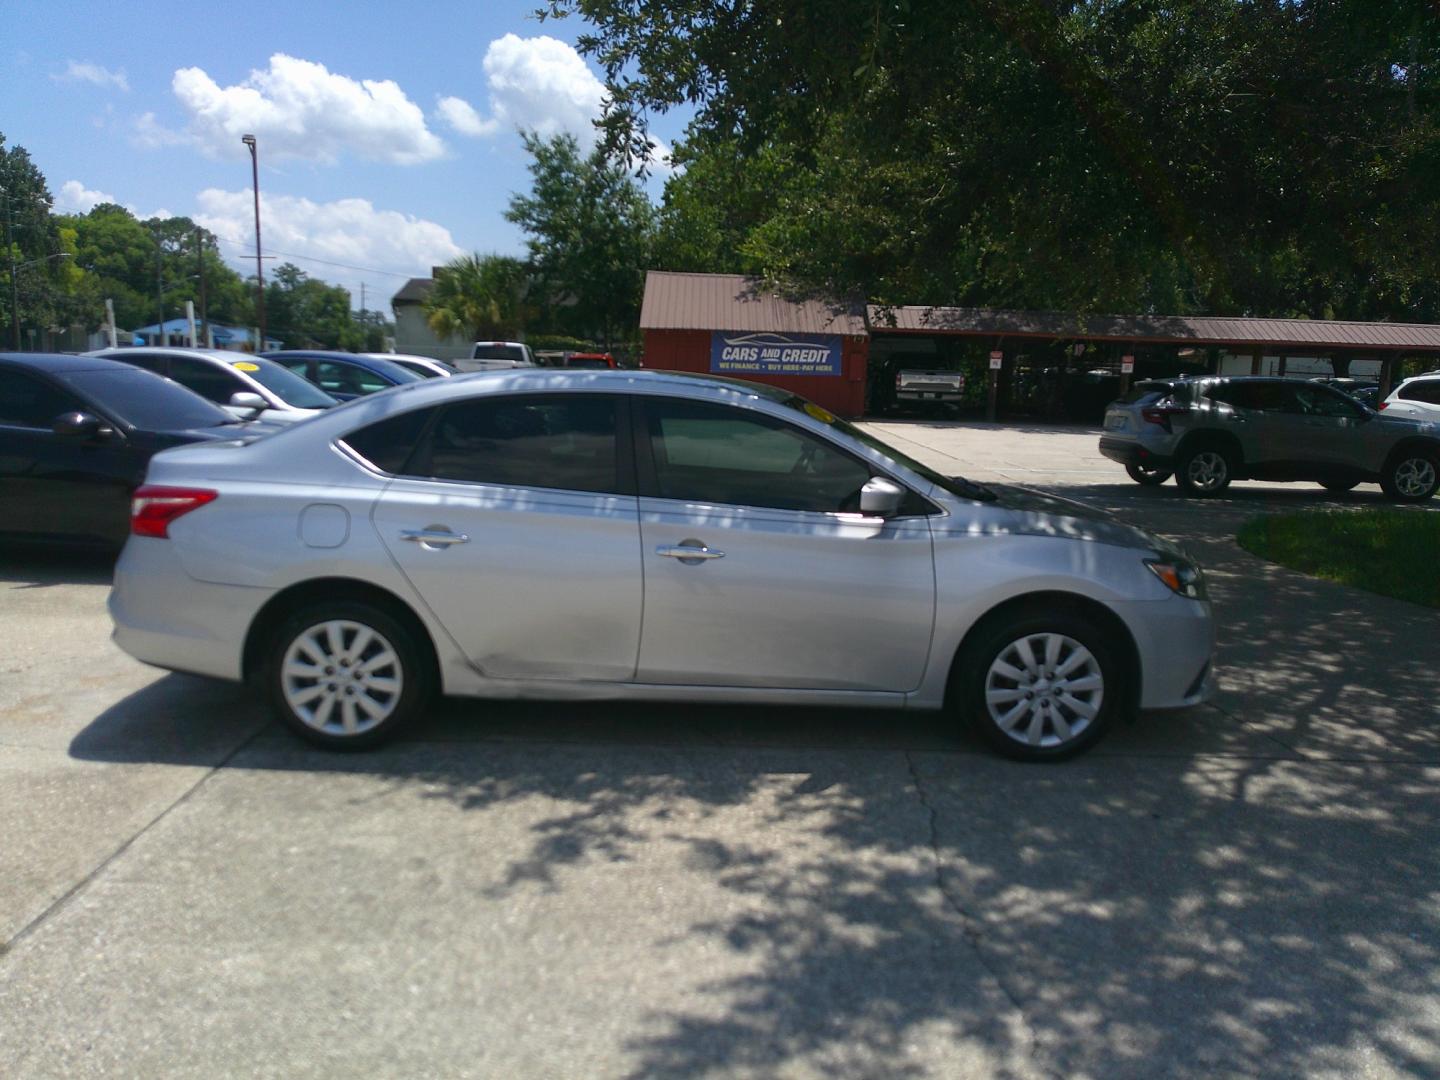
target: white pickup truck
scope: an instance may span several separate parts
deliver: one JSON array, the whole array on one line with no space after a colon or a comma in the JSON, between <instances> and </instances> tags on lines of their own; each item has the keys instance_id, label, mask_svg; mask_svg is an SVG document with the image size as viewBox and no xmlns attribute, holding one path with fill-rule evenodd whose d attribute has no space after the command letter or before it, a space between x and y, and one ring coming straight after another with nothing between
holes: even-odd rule
<instances>
[{"instance_id":1,"label":"white pickup truck","mask_svg":"<svg viewBox=\"0 0 1440 1080\"><path fill-rule=\"evenodd\" d=\"M896 372L895 395L896 403L931 403L958 406L962 400L965 386L965 376L958 371L941 370L901 369Z\"/></svg>"}]
</instances>

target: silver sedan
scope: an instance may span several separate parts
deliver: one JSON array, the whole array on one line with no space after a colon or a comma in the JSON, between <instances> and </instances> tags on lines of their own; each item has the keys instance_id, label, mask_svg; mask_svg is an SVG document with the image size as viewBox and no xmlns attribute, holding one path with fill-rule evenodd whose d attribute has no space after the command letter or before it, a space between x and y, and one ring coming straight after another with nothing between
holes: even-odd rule
<instances>
[{"instance_id":1,"label":"silver sedan","mask_svg":"<svg viewBox=\"0 0 1440 1080\"><path fill-rule=\"evenodd\" d=\"M428 380L356 400L262 439L173 449L156 456L136 500L110 603L117 643L136 658L161 667L257 684L289 727L330 747L373 746L413 720L436 692L477 698L630 699L950 709L1012 757L1056 760L1084 750L1134 710L1185 707L1211 691L1212 618L1201 571L1168 542L1064 500L943 476L801 398L765 386L661 372L532 370Z\"/></svg>"}]
</instances>

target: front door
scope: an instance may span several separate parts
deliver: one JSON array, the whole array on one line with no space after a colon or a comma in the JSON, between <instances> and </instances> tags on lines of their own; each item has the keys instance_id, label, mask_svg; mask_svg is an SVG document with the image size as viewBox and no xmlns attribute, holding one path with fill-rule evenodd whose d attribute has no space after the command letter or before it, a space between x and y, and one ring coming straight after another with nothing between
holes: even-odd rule
<instances>
[{"instance_id":1,"label":"front door","mask_svg":"<svg viewBox=\"0 0 1440 1080\"><path fill-rule=\"evenodd\" d=\"M477 669L488 677L621 681L633 679L639 643L642 593L638 516L628 444L616 438L627 416L621 399L607 395L578 393L519 396L488 395L429 409L414 424L421 443L376 503L372 523L404 574ZM353 441L365 457L366 432ZM383 423L404 426L403 416Z\"/></svg>"},{"instance_id":2,"label":"front door","mask_svg":"<svg viewBox=\"0 0 1440 1080\"><path fill-rule=\"evenodd\" d=\"M637 679L644 683L904 692L918 687L925 669L933 629L935 589L931 531L924 513L887 520L864 517L857 512L859 490L874 473L871 466L817 435L754 410L655 396L635 400L645 414L636 431L643 493L640 512L645 571L645 611Z\"/></svg>"}]
</instances>

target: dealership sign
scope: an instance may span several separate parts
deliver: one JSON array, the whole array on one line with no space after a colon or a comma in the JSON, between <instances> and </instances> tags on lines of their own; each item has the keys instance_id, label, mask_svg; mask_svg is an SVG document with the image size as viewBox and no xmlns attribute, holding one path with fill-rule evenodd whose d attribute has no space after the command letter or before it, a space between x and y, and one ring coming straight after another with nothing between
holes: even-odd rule
<instances>
[{"instance_id":1,"label":"dealership sign","mask_svg":"<svg viewBox=\"0 0 1440 1080\"><path fill-rule=\"evenodd\" d=\"M842 337L838 335L792 335L768 333L713 332L712 336L710 373L741 376L749 374L778 375L838 376L842 374Z\"/></svg>"}]
</instances>

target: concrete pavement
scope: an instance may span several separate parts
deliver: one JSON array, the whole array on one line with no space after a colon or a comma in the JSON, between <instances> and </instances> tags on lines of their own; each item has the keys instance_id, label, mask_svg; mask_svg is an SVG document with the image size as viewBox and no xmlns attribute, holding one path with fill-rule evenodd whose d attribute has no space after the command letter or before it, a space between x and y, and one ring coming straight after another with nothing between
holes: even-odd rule
<instances>
[{"instance_id":1,"label":"concrete pavement","mask_svg":"<svg viewBox=\"0 0 1440 1080\"><path fill-rule=\"evenodd\" d=\"M1172 487L1142 490L1094 452L1094 432L896 423L881 433L939 467L987 480L1027 483L1111 507L1186 542L1206 564L1219 613L1222 692L1216 706L1141 720L1075 763L1039 768L999 761L939 716L751 709L446 703L407 741L371 755L332 756L299 746L237 688L145 670L108 645L103 563L0 557L0 1073L6 1076L373 1075L536 1077L1401 1076L1440 1072L1440 881L1435 613L1283 571L1246 555L1229 538L1247 514L1332 501L1319 488L1245 485L1218 503L1183 503ZM1346 501L1379 500L1364 487Z\"/></svg>"}]
</instances>

